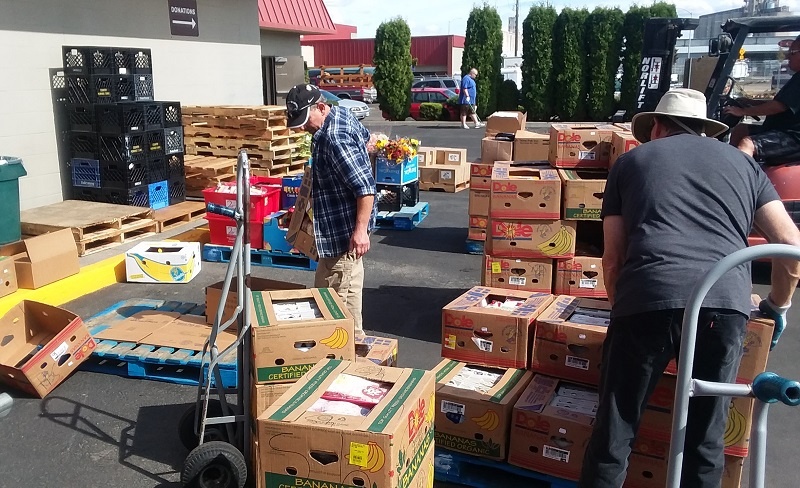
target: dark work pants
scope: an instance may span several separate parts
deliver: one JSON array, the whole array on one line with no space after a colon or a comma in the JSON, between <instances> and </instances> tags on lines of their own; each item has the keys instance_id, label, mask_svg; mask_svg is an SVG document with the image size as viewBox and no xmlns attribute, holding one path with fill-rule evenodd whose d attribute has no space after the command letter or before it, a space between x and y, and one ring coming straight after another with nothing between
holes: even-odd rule
<instances>
[{"instance_id":1,"label":"dark work pants","mask_svg":"<svg viewBox=\"0 0 800 488\"><path fill-rule=\"evenodd\" d=\"M600 397L595 426L585 454L579 488L620 488L624 484L629 457L645 406L669 361L679 353L683 308L645 313L611 319L604 345L600 385ZM696 488L719 488L724 467L723 440L730 397L697 397L690 399L681 486ZM693 378L721 382L734 382L741 358L743 341L746 332L747 316L732 310L703 308L699 316Z\"/></svg>"}]
</instances>

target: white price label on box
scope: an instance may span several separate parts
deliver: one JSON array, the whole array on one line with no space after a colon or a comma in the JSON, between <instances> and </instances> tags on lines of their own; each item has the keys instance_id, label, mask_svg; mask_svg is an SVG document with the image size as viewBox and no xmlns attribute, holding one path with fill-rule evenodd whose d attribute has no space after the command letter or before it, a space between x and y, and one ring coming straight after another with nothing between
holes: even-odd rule
<instances>
[{"instance_id":1,"label":"white price label on box","mask_svg":"<svg viewBox=\"0 0 800 488\"><path fill-rule=\"evenodd\" d=\"M449 171L441 171L440 174L440 179L445 180L452 180L453 178L453 172L448 170Z\"/></svg>"},{"instance_id":2,"label":"white price label on box","mask_svg":"<svg viewBox=\"0 0 800 488\"><path fill-rule=\"evenodd\" d=\"M61 344L50 354L51 358L55 361L58 361L62 356L68 352L68 345L66 341Z\"/></svg>"},{"instance_id":3,"label":"white price label on box","mask_svg":"<svg viewBox=\"0 0 800 488\"><path fill-rule=\"evenodd\" d=\"M589 371L589 360L572 356L567 355L565 359L565 366L569 367Z\"/></svg>"},{"instance_id":4,"label":"white price label on box","mask_svg":"<svg viewBox=\"0 0 800 488\"><path fill-rule=\"evenodd\" d=\"M464 405L444 400L441 400L441 413L451 413L459 415L465 415L465 407Z\"/></svg>"},{"instance_id":5,"label":"white price label on box","mask_svg":"<svg viewBox=\"0 0 800 488\"><path fill-rule=\"evenodd\" d=\"M542 455L547 458L559 461L566 463L569 463L570 451L560 449L546 445L544 445Z\"/></svg>"},{"instance_id":6,"label":"white price label on box","mask_svg":"<svg viewBox=\"0 0 800 488\"><path fill-rule=\"evenodd\" d=\"M527 281L525 277L516 276L512 276L508 278L508 282L510 285L519 286L525 286L526 282Z\"/></svg>"},{"instance_id":7,"label":"white price label on box","mask_svg":"<svg viewBox=\"0 0 800 488\"><path fill-rule=\"evenodd\" d=\"M580 279L579 283L579 287L582 288L588 288L595 289L597 286L597 279Z\"/></svg>"},{"instance_id":8,"label":"white price label on box","mask_svg":"<svg viewBox=\"0 0 800 488\"><path fill-rule=\"evenodd\" d=\"M452 153L448 154L448 161L451 162L460 162L460 153Z\"/></svg>"},{"instance_id":9,"label":"white price label on box","mask_svg":"<svg viewBox=\"0 0 800 488\"><path fill-rule=\"evenodd\" d=\"M479 338L473 337L472 340L481 351L486 352L492 352L493 346L493 342L491 341Z\"/></svg>"},{"instance_id":10,"label":"white price label on box","mask_svg":"<svg viewBox=\"0 0 800 488\"><path fill-rule=\"evenodd\" d=\"M589 151L580 151L579 154L579 159L586 160L596 160L596 153Z\"/></svg>"}]
</instances>

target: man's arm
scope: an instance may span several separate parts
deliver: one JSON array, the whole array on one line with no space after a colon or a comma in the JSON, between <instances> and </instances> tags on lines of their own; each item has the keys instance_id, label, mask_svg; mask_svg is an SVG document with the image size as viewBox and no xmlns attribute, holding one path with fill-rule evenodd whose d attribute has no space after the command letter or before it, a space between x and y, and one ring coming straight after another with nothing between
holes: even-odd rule
<instances>
[{"instance_id":1,"label":"man's arm","mask_svg":"<svg viewBox=\"0 0 800 488\"><path fill-rule=\"evenodd\" d=\"M618 215L610 215L603 218L604 252L602 258L603 276L608 296L608 299L613 307L614 301L616 284L619 273L624 263L627 249L627 237L622 216Z\"/></svg>"},{"instance_id":2,"label":"man's arm","mask_svg":"<svg viewBox=\"0 0 800 488\"><path fill-rule=\"evenodd\" d=\"M370 241L368 231L371 215L374 203L375 195L364 195L357 198L357 203L356 224L350 244L350 251L354 251L359 258L368 252L370 248Z\"/></svg>"},{"instance_id":3,"label":"man's arm","mask_svg":"<svg viewBox=\"0 0 800 488\"><path fill-rule=\"evenodd\" d=\"M760 207L755 213L754 226L762 236L766 238L768 242L800 246L800 232L786 211L782 201L774 200ZM800 278L800 262L793 259L787 259L773 258L771 284L770 299L775 305L782 307L790 305L792 296Z\"/></svg>"}]
</instances>

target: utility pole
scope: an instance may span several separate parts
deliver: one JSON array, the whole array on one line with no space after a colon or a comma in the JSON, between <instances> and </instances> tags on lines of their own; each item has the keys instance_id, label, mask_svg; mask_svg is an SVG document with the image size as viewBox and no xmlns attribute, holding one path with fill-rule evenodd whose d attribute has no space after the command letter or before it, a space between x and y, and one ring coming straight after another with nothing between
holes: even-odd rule
<instances>
[{"instance_id":1,"label":"utility pole","mask_svg":"<svg viewBox=\"0 0 800 488\"><path fill-rule=\"evenodd\" d=\"M519 57L519 0L516 0L515 5L515 23L514 34L515 38L514 42L515 48L515 57Z\"/></svg>"}]
</instances>

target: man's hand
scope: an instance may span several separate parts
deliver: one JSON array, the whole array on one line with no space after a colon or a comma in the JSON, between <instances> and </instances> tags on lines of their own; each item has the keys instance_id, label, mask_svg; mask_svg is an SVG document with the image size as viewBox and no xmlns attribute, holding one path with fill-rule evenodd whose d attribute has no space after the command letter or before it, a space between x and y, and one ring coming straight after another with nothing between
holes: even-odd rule
<instances>
[{"instance_id":1,"label":"man's hand","mask_svg":"<svg viewBox=\"0 0 800 488\"><path fill-rule=\"evenodd\" d=\"M738 117L743 117L745 116L744 109L745 108L733 106L728 106L723 109L724 114L729 114Z\"/></svg>"},{"instance_id":2,"label":"man's hand","mask_svg":"<svg viewBox=\"0 0 800 488\"><path fill-rule=\"evenodd\" d=\"M770 351L777 345L778 341L786 326L787 314L791 304L784 306L779 306L772 302L771 298L768 296L766 299L762 300L759 306L759 310L775 322Z\"/></svg>"},{"instance_id":3,"label":"man's hand","mask_svg":"<svg viewBox=\"0 0 800 488\"><path fill-rule=\"evenodd\" d=\"M350 252L354 251L356 253L356 257L360 258L368 252L370 248L370 241L369 236L366 230L360 230L356 229L351 238L350 243Z\"/></svg>"}]
</instances>

